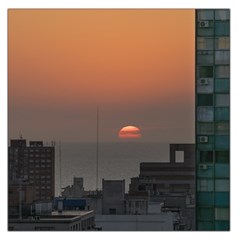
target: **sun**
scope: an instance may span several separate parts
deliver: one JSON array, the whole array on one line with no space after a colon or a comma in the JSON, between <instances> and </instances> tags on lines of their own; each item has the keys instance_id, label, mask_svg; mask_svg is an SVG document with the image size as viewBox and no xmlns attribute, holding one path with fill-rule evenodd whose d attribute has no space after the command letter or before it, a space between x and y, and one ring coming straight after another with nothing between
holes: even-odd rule
<instances>
[{"instance_id":1,"label":"sun","mask_svg":"<svg viewBox=\"0 0 240 240\"><path fill-rule=\"evenodd\" d=\"M138 139L142 137L142 135L140 131L140 128L139 128L135 126L126 126L122 128L121 128L118 134L119 138L124 139Z\"/></svg>"}]
</instances>

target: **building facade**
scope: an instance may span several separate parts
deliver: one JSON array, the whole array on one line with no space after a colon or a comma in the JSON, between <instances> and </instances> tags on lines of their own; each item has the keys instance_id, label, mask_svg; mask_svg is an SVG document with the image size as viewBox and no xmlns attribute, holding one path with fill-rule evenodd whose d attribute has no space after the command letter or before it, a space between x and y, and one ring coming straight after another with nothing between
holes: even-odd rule
<instances>
[{"instance_id":1,"label":"building facade","mask_svg":"<svg viewBox=\"0 0 240 240\"><path fill-rule=\"evenodd\" d=\"M24 219L10 219L8 227L9 231L93 231L95 228L95 217L93 211L68 211L64 212L54 212L50 215L33 217Z\"/></svg>"},{"instance_id":2,"label":"building facade","mask_svg":"<svg viewBox=\"0 0 240 240\"><path fill-rule=\"evenodd\" d=\"M11 203L16 196L19 202L24 205L27 199L33 199L33 201L48 201L53 199L55 191L55 177L54 173L55 165L55 149L53 145L49 146L44 146L42 141L30 141L28 146L25 139L18 139L16 140L11 140L10 145L8 149L8 169L9 191L9 207L11 207ZM27 195L31 194L31 196Z\"/></svg>"},{"instance_id":3,"label":"building facade","mask_svg":"<svg viewBox=\"0 0 240 240\"><path fill-rule=\"evenodd\" d=\"M196 224L197 230L229 230L229 206L230 198L229 193L230 185L229 181L230 173L230 156L229 152L230 146L230 59L230 10L226 9L220 9L216 10L210 9L200 9L196 11L196 103L196 194L197 198L196 207Z\"/></svg>"},{"instance_id":4,"label":"building facade","mask_svg":"<svg viewBox=\"0 0 240 240\"><path fill-rule=\"evenodd\" d=\"M106 180L102 179L102 184L103 188L102 193L102 214L116 214L118 215L125 214L125 180Z\"/></svg>"},{"instance_id":5,"label":"building facade","mask_svg":"<svg viewBox=\"0 0 240 240\"><path fill-rule=\"evenodd\" d=\"M140 192L149 192L149 201L153 203L163 203L162 207L163 211L178 212L180 220L179 223L181 226L179 230L195 230L195 144L170 144L170 162L168 159L164 162L146 162L140 163L140 172L139 177L131 178L131 182L129 186L129 193Z\"/></svg>"}]
</instances>

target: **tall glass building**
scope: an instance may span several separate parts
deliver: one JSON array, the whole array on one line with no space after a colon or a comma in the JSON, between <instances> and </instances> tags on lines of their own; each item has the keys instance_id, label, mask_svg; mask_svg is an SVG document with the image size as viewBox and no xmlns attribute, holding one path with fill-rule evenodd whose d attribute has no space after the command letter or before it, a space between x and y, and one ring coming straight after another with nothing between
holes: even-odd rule
<instances>
[{"instance_id":1,"label":"tall glass building","mask_svg":"<svg viewBox=\"0 0 240 240\"><path fill-rule=\"evenodd\" d=\"M230 22L230 9L200 9L196 11L196 103L196 224L197 230L230 230L230 192L230 156L229 152L230 144L229 128L230 118Z\"/></svg>"}]
</instances>

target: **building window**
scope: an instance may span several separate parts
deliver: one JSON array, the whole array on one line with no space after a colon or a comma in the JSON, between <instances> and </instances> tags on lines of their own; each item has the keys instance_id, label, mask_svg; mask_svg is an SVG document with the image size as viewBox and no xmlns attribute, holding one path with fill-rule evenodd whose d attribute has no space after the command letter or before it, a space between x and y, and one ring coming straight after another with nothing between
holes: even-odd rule
<instances>
[{"instance_id":1,"label":"building window","mask_svg":"<svg viewBox=\"0 0 240 240\"><path fill-rule=\"evenodd\" d=\"M109 208L109 214L111 214L115 215L116 213L116 208Z\"/></svg>"},{"instance_id":2,"label":"building window","mask_svg":"<svg viewBox=\"0 0 240 240\"><path fill-rule=\"evenodd\" d=\"M230 134L229 133L229 122L216 122L215 125L215 134L224 135Z\"/></svg>"},{"instance_id":3,"label":"building window","mask_svg":"<svg viewBox=\"0 0 240 240\"><path fill-rule=\"evenodd\" d=\"M213 66L200 66L199 69L199 77L202 78L212 78L213 76Z\"/></svg>"},{"instance_id":4,"label":"building window","mask_svg":"<svg viewBox=\"0 0 240 240\"><path fill-rule=\"evenodd\" d=\"M229 149L229 136L225 135L216 135L215 138L215 145L216 149Z\"/></svg>"},{"instance_id":5,"label":"building window","mask_svg":"<svg viewBox=\"0 0 240 240\"><path fill-rule=\"evenodd\" d=\"M215 20L226 20L230 19L230 11L227 9L218 9L220 10L215 10Z\"/></svg>"},{"instance_id":6,"label":"building window","mask_svg":"<svg viewBox=\"0 0 240 240\"><path fill-rule=\"evenodd\" d=\"M175 151L175 162L178 163L184 163L184 151Z\"/></svg>"},{"instance_id":7,"label":"building window","mask_svg":"<svg viewBox=\"0 0 240 240\"><path fill-rule=\"evenodd\" d=\"M200 151L200 163L213 163L213 151Z\"/></svg>"},{"instance_id":8,"label":"building window","mask_svg":"<svg viewBox=\"0 0 240 240\"><path fill-rule=\"evenodd\" d=\"M213 50L213 38L203 37L197 37L197 50Z\"/></svg>"},{"instance_id":9,"label":"building window","mask_svg":"<svg viewBox=\"0 0 240 240\"><path fill-rule=\"evenodd\" d=\"M213 206L214 204L214 196L213 192L199 192L197 195L197 203L198 205Z\"/></svg>"},{"instance_id":10,"label":"building window","mask_svg":"<svg viewBox=\"0 0 240 240\"><path fill-rule=\"evenodd\" d=\"M228 37L216 37L215 40L215 49L218 50L230 49L230 38Z\"/></svg>"},{"instance_id":11,"label":"building window","mask_svg":"<svg viewBox=\"0 0 240 240\"><path fill-rule=\"evenodd\" d=\"M229 220L229 208L215 208L215 219L218 220Z\"/></svg>"},{"instance_id":12,"label":"building window","mask_svg":"<svg viewBox=\"0 0 240 240\"><path fill-rule=\"evenodd\" d=\"M229 178L230 173L229 164L215 164L215 177L218 178L225 178L229 179Z\"/></svg>"},{"instance_id":13,"label":"building window","mask_svg":"<svg viewBox=\"0 0 240 240\"><path fill-rule=\"evenodd\" d=\"M198 10L197 13L197 17L199 21L204 20L213 20L214 18L214 10L209 10L203 9L205 10Z\"/></svg>"},{"instance_id":14,"label":"building window","mask_svg":"<svg viewBox=\"0 0 240 240\"><path fill-rule=\"evenodd\" d=\"M218 93L229 93L230 89L230 83L229 79L215 79L215 92Z\"/></svg>"},{"instance_id":15,"label":"building window","mask_svg":"<svg viewBox=\"0 0 240 240\"><path fill-rule=\"evenodd\" d=\"M213 79L211 78L201 78L197 80L197 92L200 93L213 93Z\"/></svg>"},{"instance_id":16,"label":"building window","mask_svg":"<svg viewBox=\"0 0 240 240\"><path fill-rule=\"evenodd\" d=\"M197 126L197 133L200 134L206 134L210 135L214 133L214 127L213 123L198 123Z\"/></svg>"},{"instance_id":17,"label":"building window","mask_svg":"<svg viewBox=\"0 0 240 240\"><path fill-rule=\"evenodd\" d=\"M229 180L227 179L219 179L215 180L215 191L220 192L229 192L230 188Z\"/></svg>"},{"instance_id":18,"label":"building window","mask_svg":"<svg viewBox=\"0 0 240 240\"><path fill-rule=\"evenodd\" d=\"M198 191L203 192L212 192L214 188L214 184L213 180L205 179L201 180L199 180L198 183Z\"/></svg>"},{"instance_id":19,"label":"building window","mask_svg":"<svg viewBox=\"0 0 240 240\"><path fill-rule=\"evenodd\" d=\"M215 51L215 64L229 64L230 62L230 51Z\"/></svg>"},{"instance_id":20,"label":"building window","mask_svg":"<svg viewBox=\"0 0 240 240\"><path fill-rule=\"evenodd\" d=\"M213 107L198 107L197 110L197 120L200 121L205 122L209 122L213 121Z\"/></svg>"},{"instance_id":21,"label":"building window","mask_svg":"<svg viewBox=\"0 0 240 240\"><path fill-rule=\"evenodd\" d=\"M229 78L230 76L230 67L228 66L216 66L215 71L216 71L215 76L217 78Z\"/></svg>"},{"instance_id":22,"label":"building window","mask_svg":"<svg viewBox=\"0 0 240 240\"><path fill-rule=\"evenodd\" d=\"M218 36L229 36L230 34L230 26L229 21L215 21L215 35Z\"/></svg>"},{"instance_id":23,"label":"building window","mask_svg":"<svg viewBox=\"0 0 240 240\"><path fill-rule=\"evenodd\" d=\"M215 110L215 120L222 121L228 121L230 116L229 108L227 107L216 107Z\"/></svg>"},{"instance_id":24,"label":"building window","mask_svg":"<svg viewBox=\"0 0 240 240\"><path fill-rule=\"evenodd\" d=\"M221 107L229 106L230 104L230 95L228 94L216 94L215 98L216 102L216 106L220 107L223 106Z\"/></svg>"},{"instance_id":25,"label":"building window","mask_svg":"<svg viewBox=\"0 0 240 240\"><path fill-rule=\"evenodd\" d=\"M213 51L197 51L197 64L202 65L212 65L213 63Z\"/></svg>"},{"instance_id":26,"label":"building window","mask_svg":"<svg viewBox=\"0 0 240 240\"><path fill-rule=\"evenodd\" d=\"M198 101L197 105L200 106L212 106L213 104L213 95L211 94L198 94L197 97Z\"/></svg>"},{"instance_id":27,"label":"building window","mask_svg":"<svg viewBox=\"0 0 240 240\"><path fill-rule=\"evenodd\" d=\"M215 153L215 157L216 163L229 163L230 156L229 151L216 151Z\"/></svg>"}]
</instances>

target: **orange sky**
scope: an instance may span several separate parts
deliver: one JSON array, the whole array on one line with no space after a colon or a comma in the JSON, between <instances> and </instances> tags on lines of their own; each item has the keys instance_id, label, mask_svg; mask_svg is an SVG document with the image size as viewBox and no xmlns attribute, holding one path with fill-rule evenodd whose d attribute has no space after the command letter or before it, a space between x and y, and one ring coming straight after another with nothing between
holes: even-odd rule
<instances>
[{"instance_id":1,"label":"orange sky","mask_svg":"<svg viewBox=\"0 0 240 240\"><path fill-rule=\"evenodd\" d=\"M20 130L26 138L56 139L60 138L67 141L92 141L95 135L95 111L97 103L100 108L102 139L106 141L113 141L117 135L120 128L126 125L138 125L145 133L146 141L160 141L162 136L169 136L169 140L193 141L194 109L194 10L9 10L9 49L9 137L17 137ZM180 126L176 125L176 116L180 122ZM186 128L190 129L187 134Z\"/></svg>"}]
</instances>

